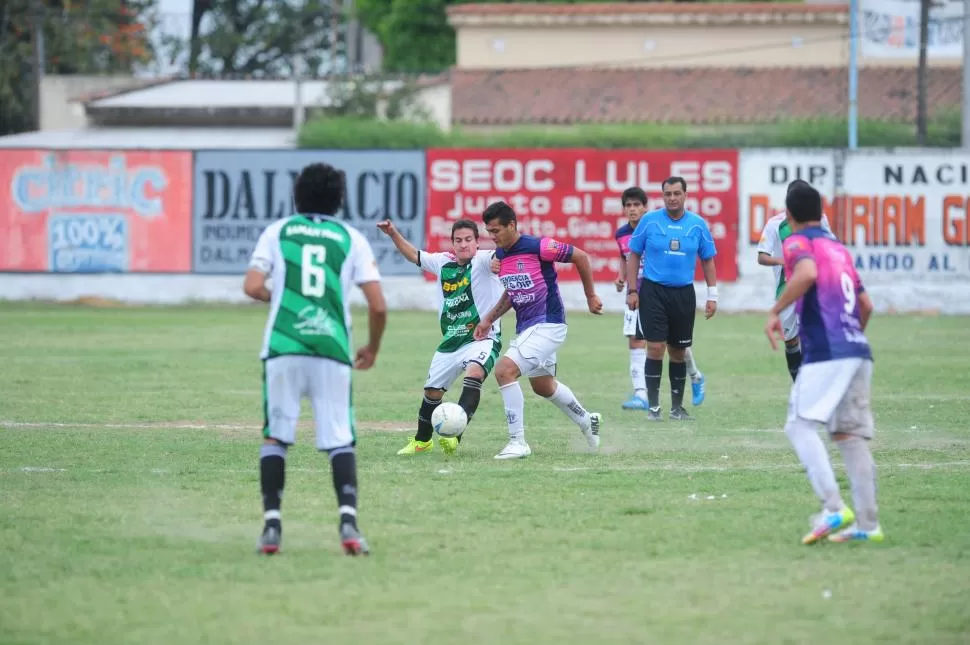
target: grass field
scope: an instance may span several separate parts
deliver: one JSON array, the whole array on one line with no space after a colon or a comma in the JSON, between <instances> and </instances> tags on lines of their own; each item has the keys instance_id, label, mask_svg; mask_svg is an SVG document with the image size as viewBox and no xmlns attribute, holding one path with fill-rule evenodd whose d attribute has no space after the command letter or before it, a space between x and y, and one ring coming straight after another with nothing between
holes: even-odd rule
<instances>
[{"instance_id":1,"label":"grass field","mask_svg":"<svg viewBox=\"0 0 970 645\"><path fill-rule=\"evenodd\" d=\"M284 505L285 553L260 559L252 551L262 522L257 467L261 406L258 349L265 314L261 307L119 308L0 304L0 371L0 644L140 644L244 643L525 644L545 643L784 644L832 642L965 644L970 641L970 437L966 422L970 393L970 325L965 318L876 317L870 331L875 353L876 460L885 544L801 546L799 541L817 504L781 429L789 384L782 353L772 355L761 332L761 316L722 316L698 324L696 357L708 377L708 398L691 425L647 425L640 414L618 409L628 387L626 351L617 316L571 315L570 337L560 356L560 376L590 409L604 412L603 447L599 455L585 454L580 434L552 405L527 394L526 420L534 455L525 461L497 462L491 459L507 439L500 396L491 380L458 456L396 457L412 428L436 333L431 314L392 312L385 345L376 369L356 376L362 527L374 550L370 559L345 558L338 549L335 502L326 458L314 452L308 424L291 452Z\"/></svg>"}]
</instances>

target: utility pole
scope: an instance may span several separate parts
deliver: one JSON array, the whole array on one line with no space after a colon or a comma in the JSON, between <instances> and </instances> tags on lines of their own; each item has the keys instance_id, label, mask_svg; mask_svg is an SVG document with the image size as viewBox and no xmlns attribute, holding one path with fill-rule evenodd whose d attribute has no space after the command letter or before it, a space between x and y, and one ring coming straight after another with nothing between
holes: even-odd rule
<instances>
[{"instance_id":1,"label":"utility pole","mask_svg":"<svg viewBox=\"0 0 970 645\"><path fill-rule=\"evenodd\" d=\"M44 36L44 7L39 0L33 0L31 4L30 15L32 49L33 113L33 126L35 131L39 131L41 127L42 80L45 74L45 62L46 58Z\"/></svg>"},{"instance_id":2,"label":"utility pole","mask_svg":"<svg viewBox=\"0 0 970 645\"><path fill-rule=\"evenodd\" d=\"M919 34L919 58L917 84L917 144L925 147L927 136L927 60L929 11L932 0L921 0Z\"/></svg>"},{"instance_id":3,"label":"utility pole","mask_svg":"<svg viewBox=\"0 0 970 645\"><path fill-rule=\"evenodd\" d=\"M963 21L963 87L962 110L962 144L963 148L970 148L970 0L964 0Z\"/></svg>"},{"instance_id":4,"label":"utility pole","mask_svg":"<svg viewBox=\"0 0 970 645\"><path fill-rule=\"evenodd\" d=\"M858 50L859 28L858 24L859 14L859 0L850 0L849 33L849 44L848 115L848 150L856 150L858 146Z\"/></svg>"}]
</instances>

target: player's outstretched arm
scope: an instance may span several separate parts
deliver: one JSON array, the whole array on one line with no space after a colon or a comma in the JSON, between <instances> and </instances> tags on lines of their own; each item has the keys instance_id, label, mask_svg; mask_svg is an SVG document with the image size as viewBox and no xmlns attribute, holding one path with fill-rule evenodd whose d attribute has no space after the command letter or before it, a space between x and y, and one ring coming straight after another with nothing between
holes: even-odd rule
<instances>
[{"instance_id":1,"label":"player's outstretched arm","mask_svg":"<svg viewBox=\"0 0 970 645\"><path fill-rule=\"evenodd\" d=\"M355 365L357 369L365 370L374 365L386 326L387 316L387 309L380 281L371 281L359 285L362 291L368 306L369 339L367 345L359 349L356 356Z\"/></svg>"},{"instance_id":2,"label":"player's outstretched arm","mask_svg":"<svg viewBox=\"0 0 970 645\"><path fill-rule=\"evenodd\" d=\"M589 311L596 315L602 315L602 302L596 293L592 273L592 269L589 257L582 249L574 248L571 259L571 261L576 267L581 279L586 297Z\"/></svg>"},{"instance_id":3,"label":"player's outstretched arm","mask_svg":"<svg viewBox=\"0 0 970 645\"><path fill-rule=\"evenodd\" d=\"M265 302L269 302L271 298L271 293L266 286L267 274L258 268L250 268L245 274L243 290L246 295L253 299Z\"/></svg>"},{"instance_id":4,"label":"player's outstretched arm","mask_svg":"<svg viewBox=\"0 0 970 645\"><path fill-rule=\"evenodd\" d=\"M473 333L475 340L483 340L487 338L491 330L491 326L513 307L507 291L502 296L493 308L482 318L480 323L476 327Z\"/></svg>"},{"instance_id":5,"label":"player's outstretched arm","mask_svg":"<svg viewBox=\"0 0 970 645\"><path fill-rule=\"evenodd\" d=\"M404 257L414 264L419 264L419 252L394 226L390 219L377 223L377 228L390 237L395 246Z\"/></svg>"}]
</instances>

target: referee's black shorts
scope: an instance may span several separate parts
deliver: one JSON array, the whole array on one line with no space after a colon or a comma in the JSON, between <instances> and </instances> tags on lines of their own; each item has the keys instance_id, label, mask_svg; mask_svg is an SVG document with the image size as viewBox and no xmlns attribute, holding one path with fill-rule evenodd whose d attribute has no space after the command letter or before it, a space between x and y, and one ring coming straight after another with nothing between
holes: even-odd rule
<instances>
[{"instance_id":1,"label":"referee's black shorts","mask_svg":"<svg viewBox=\"0 0 970 645\"><path fill-rule=\"evenodd\" d=\"M665 286L643 278L639 292L639 308L640 326L646 342L664 342L672 347L685 348L691 347L696 310L696 296L693 284L680 287Z\"/></svg>"}]
</instances>

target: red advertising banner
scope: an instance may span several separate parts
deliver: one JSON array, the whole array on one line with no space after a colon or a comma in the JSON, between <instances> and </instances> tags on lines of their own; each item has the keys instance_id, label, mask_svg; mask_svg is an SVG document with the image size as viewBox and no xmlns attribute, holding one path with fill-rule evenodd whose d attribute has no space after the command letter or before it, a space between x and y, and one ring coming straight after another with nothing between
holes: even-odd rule
<instances>
[{"instance_id":1,"label":"red advertising banner","mask_svg":"<svg viewBox=\"0 0 970 645\"><path fill-rule=\"evenodd\" d=\"M481 225L481 213L491 201L506 200L516 212L521 233L555 237L583 248L590 256L596 282L613 282L619 269L619 252L614 239L615 230L626 222L620 198L622 191L631 186L640 186L648 193L649 209L663 207L660 183L671 175L683 176L688 185L687 208L704 216L709 223L718 251L716 261L719 282L737 280L738 192L738 151L730 150L649 151L578 149L512 150L464 149L429 149L427 153L428 174L426 247L431 251L450 250L450 226L459 218L469 218ZM571 265L559 266L561 280L579 280L579 276ZM697 280L703 279L698 263Z\"/></svg>"},{"instance_id":2,"label":"red advertising banner","mask_svg":"<svg viewBox=\"0 0 970 645\"><path fill-rule=\"evenodd\" d=\"M178 151L0 150L0 272L190 272L191 265L192 152Z\"/></svg>"}]
</instances>

